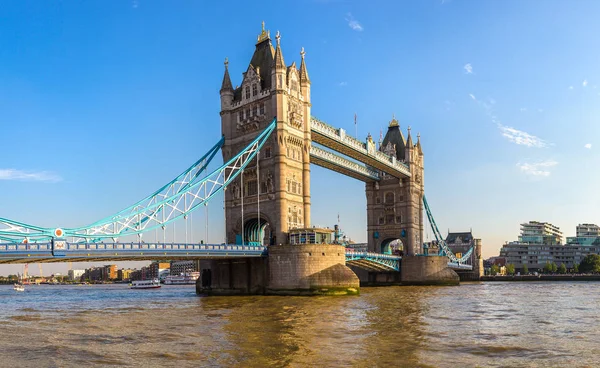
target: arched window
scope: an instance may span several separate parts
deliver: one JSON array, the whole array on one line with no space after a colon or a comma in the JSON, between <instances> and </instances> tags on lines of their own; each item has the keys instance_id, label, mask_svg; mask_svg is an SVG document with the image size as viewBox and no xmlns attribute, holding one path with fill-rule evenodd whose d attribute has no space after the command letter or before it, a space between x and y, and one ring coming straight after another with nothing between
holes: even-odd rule
<instances>
[{"instance_id":1,"label":"arched window","mask_svg":"<svg viewBox=\"0 0 600 368\"><path fill-rule=\"evenodd\" d=\"M385 203L388 204L393 204L394 202L394 193L390 192L387 192L385 195Z\"/></svg>"}]
</instances>

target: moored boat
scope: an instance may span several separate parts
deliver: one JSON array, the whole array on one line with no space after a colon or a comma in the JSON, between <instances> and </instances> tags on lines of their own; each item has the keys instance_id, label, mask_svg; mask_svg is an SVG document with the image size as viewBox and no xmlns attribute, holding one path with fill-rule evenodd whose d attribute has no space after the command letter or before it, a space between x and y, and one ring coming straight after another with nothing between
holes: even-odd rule
<instances>
[{"instance_id":1,"label":"moored boat","mask_svg":"<svg viewBox=\"0 0 600 368\"><path fill-rule=\"evenodd\" d=\"M195 284L197 279L199 278L200 274L199 272L189 272L184 274L178 275L172 275L166 276L165 280L164 281L165 285L184 285Z\"/></svg>"}]
</instances>

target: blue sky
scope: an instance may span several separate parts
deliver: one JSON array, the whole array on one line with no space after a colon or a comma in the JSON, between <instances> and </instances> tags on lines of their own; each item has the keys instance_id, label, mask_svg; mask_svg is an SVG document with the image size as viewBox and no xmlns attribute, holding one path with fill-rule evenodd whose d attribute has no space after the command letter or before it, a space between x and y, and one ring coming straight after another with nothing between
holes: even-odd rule
<instances>
[{"instance_id":1,"label":"blue sky","mask_svg":"<svg viewBox=\"0 0 600 368\"><path fill-rule=\"evenodd\" d=\"M137 1L28 1L4 3L0 12L0 134L3 149L0 158L0 216L42 226L81 226L116 212L166 183L202 155L220 138L219 93L225 56L229 58L233 83L238 85L249 62L262 20L273 34L279 29L286 63L300 62L299 50L304 46L312 88L313 116L354 133L354 114L358 114L358 136L379 135L394 114L405 131L409 124L415 133L420 131L425 157L426 195L442 232L473 229L474 235L483 239L485 257L497 254L502 242L517 239L520 223L529 220L549 221L561 227L566 236L574 233L577 222L599 223L598 165L600 90L600 26L594 16L600 13L600 3L591 1L398 1L334 1L264 2L265 6L249 6L247 2ZM313 224L332 225L340 212L342 228L356 241L367 240L364 183L312 166ZM209 241L222 242L221 203L209 206ZM203 214L197 214L195 240L204 239ZM21 266L0 266L0 275L17 270ZM45 265L45 269L65 272L66 265Z\"/></svg>"}]
</instances>

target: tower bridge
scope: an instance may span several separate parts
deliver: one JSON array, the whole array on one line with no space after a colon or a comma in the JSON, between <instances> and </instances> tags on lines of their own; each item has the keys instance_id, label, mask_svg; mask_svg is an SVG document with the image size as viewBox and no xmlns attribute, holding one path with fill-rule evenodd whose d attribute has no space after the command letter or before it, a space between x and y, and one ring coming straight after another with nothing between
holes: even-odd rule
<instances>
[{"instance_id":1,"label":"tower bridge","mask_svg":"<svg viewBox=\"0 0 600 368\"><path fill-rule=\"evenodd\" d=\"M220 92L222 137L203 157L166 185L134 205L90 225L77 228L43 228L7 219L0 219L0 263L112 260L173 259L193 258L207 260L202 264L208 276L203 278L199 290L248 293L282 293L300 290L310 293L326 290L345 293L358 288L358 278L345 264L373 271L401 272L403 283L456 283L459 278L451 269L482 271L480 249L472 249L457 258L444 243L424 195L424 155L419 134L415 144L409 126L406 138L395 117L390 122L384 139L376 144L370 134L364 142L312 116L311 82L304 50L300 50L300 63L285 64L279 32L275 38L275 46L263 23L252 57L239 86L233 88L227 58ZM365 182L367 209L367 252L359 252L333 244L290 244L290 233L315 230L311 223L311 163ZM208 204L219 193L223 193L225 216L225 234L223 244L166 243L164 235L166 227ZM426 215L439 245L439 252L433 257L423 246L424 215ZM163 240L145 244L141 236L149 231L162 232ZM225 164L208 174L207 166L220 151ZM125 236L138 236L138 242L119 242ZM402 251L392 255L391 248Z\"/></svg>"}]
</instances>

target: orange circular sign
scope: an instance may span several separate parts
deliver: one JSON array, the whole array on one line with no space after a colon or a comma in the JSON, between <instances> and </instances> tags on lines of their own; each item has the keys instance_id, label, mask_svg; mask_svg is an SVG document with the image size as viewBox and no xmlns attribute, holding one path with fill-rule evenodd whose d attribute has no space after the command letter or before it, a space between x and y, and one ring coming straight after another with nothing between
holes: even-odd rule
<instances>
[{"instance_id":1,"label":"orange circular sign","mask_svg":"<svg viewBox=\"0 0 600 368\"><path fill-rule=\"evenodd\" d=\"M55 237L62 237L64 234L63 230L60 228L58 228L54 230L54 233Z\"/></svg>"}]
</instances>

